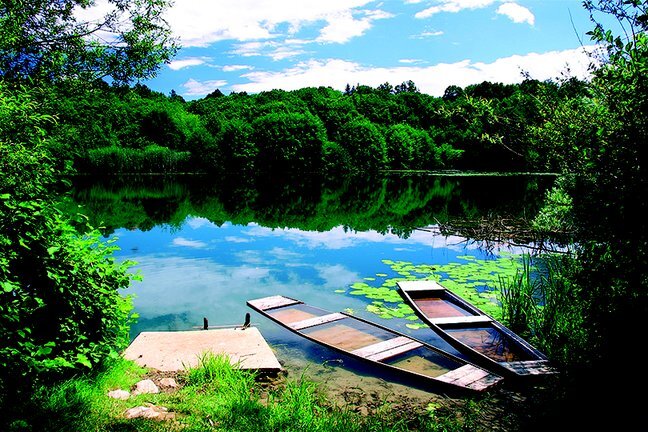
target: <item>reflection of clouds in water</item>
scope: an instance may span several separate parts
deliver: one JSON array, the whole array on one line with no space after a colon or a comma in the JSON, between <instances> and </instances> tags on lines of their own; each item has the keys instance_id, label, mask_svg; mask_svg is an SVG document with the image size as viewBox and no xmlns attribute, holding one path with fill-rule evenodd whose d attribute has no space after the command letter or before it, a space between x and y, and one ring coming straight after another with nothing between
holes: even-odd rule
<instances>
[{"instance_id":1,"label":"reflection of clouds in water","mask_svg":"<svg viewBox=\"0 0 648 432\"><path fill-rule=\"evenodd\" d=\"M290 283L280 282L271 276L271 271L268 267L236 266L227 266L204 259L193 259L174 257L143 256L138 258L138 268L143 276L143 281L134 283L126 293L135 294L134 302L137 312L144 317L150 317L189 311L198 315L217 310L212 316L231 316L235 310L237 318L245 307L245 299L260 297L274 293L288 292Z\"/></svg>"},{"instance_id":2,"label":"reflection of clouds in water","mask_svg":"<svg viewBox=\"0 0 648 432\"><path fill-rule=\"evenodd\" d=\"M289 295L323 304L331 303L330 290L344 288L359 279L359 275L340 264L334 265L302 264L302 267L313 269L318 278L312 280L295 271L279 270L270 266L256 266L248 263L232 266L225 265L206 259L198 259L149 255L139 257L136 268L143 276L143 281L134 283L125 293L135 295L134 302L136 311L145 321L166 315L188 314L187 326L201 324L203 315L209 318L212 325L238 323L247 311L246 300L273 295Z\"/></svg>"},{"instance_id":3,"label":"reflection of clouds in water","mask_svg":"<svg viewBox=\"0 0 648 432\"><path fill-rule=\"evenodd\" d=\"M279 260L296 260L302 258L302 254L285 249L285 248L276 247L268 251L270 255Z\"/></svg>"},{"instance_id":4,"label":"reflection of clouds in water","mask_svg":"<svg viewBox=\"0 0 648 432\"><path fill-rule=\"evenodd\" d=\"M267 258L263 257L262 252L257 250L246 250L234 253L233 256L239 261L246 264L258 265L259 264L269 264Z\"/></svg>"},{"instance_id":5,"label":"reflection of clouds in water","mask_svg":"<svg viewBox=\"0 0 648 432\"><path fill-rule=\"evenodd\" d=\"M434 232L414 230L408 238L401 238L394 234L387 233L383 234L373 231L356 232L347 230L340 226L326 232L306 231L292 228L282 229L272 229L254 225L242 233L254 237L281 237L298 245L311 249L339 249L355 247L363 243L400 244L413 244L429 246L433 248L450 248L454 250L476 249L480 245L467 243L465 238L456 236L444 236ZM410 249L402 248L396 250L407 251Z\"/></svg>"},{"instance_id":6,"label":"reflection of clouds in water","mask_svg":"<svg viewBox=\"0 0 648 432\"><path fill-rule=\"evenodd\" d=\"M251 238L247 238L238 236L226 236L225 238L224 236L224 241L232 243L247 243L255 241Z\"/></svg>"},{"instance_id":7,"label":"reflection of clouds in water","mask_svg":"<svg viewBox=\"0 0 648 432\"><path fill-rule=\"evenodd\" d=\"M282 237L299 245L311 249L315 249L319 248L328 249L340 249L352 247L362 243L403 243L409 241L390 234L383 235L375 231L355 232L346 230L342 227L336 227L327 232L307 231L292 228L282 229L273 229L257 226L253 226L244 233L254 237Z\"/></svg>"},{"instance_id":8,"label":"reflection of clouds in water","mask_svg":"<svg viewBox=\"0 0 648 432\"><path fill-rule=\"evenodd\" d=\"M410 248L395 247L394 250L394 251L399 252L414 252L417 250Z\"/></svg>"},{"instance_id":9,"label":"reflection of clouds in water","mask_svg":"<svg viewBox=\"0 0 648 432\"><path fill-rule=\"evenodd\" d=\"M361 279L360 278L359 274L350 270L341 264L337 264L335 265L316 265L314 266L318 273L319 277L325 281L323 287L339 289L346 289L348 285Z\"/></svg>"},{"instance_id":10,"label":"reflection of clouds in water","mask_svg":"<svg viewBox=\"0 0 648 432\"><path fill-rule=\"evenodd\" d=\"M186 219L184 223L188 226L193 229L198 229L207 226L211 226L214 224L208 220L208 219L200 217L190 217Z\"/></svg>"},{"instance_id":11,"label":"reflection of clouds in water","mask_svg":"<svg viewBox=\"0 0 648 432\"><path fill-rule=\"evenodd\" d=\"M207 243L200 241L187 239L183 237L177 237L172 240L172 245L175 246L194 248L201 249L201 248L205 248L208 246Z\"/></svg>"}]
</instances>

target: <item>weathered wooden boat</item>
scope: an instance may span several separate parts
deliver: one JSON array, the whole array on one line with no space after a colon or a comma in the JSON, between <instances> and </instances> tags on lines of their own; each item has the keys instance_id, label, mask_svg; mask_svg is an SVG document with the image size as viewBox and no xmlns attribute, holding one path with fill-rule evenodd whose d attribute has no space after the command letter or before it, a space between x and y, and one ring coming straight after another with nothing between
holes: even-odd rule
<instances>
[{"instance_id":1,"label":"weathered wooden boat","mask_svg":"<svg viewBox=\"0 0 648 432\"><path fill-rule=\"evenodd\" d=\"M520 377L546 375L556 373L555 369L550 366L546 356L508 328L465 300L434 281L402 281L397 283L401 295L406 303L411 306L420 319L452 346L476 364L506 377Z\"/></svg>"},{"instance_id":2,"label":"weathered wooden boat","mask_svg":"<svg viewBox=\"0 0 648 432\"><path fill-rule=\"evenodd\" d=\"M427 383L442 389L480 392L489 389L501 381L502 377L481 368L432 346L385 327L345 313L334 313L307 305L297 299L281 296L273 296L248 301L247 305L258 312L300 336L353 357L388 369L405 377L413 378L419 383L423 380Z\"/></svg>"}]
</instances>

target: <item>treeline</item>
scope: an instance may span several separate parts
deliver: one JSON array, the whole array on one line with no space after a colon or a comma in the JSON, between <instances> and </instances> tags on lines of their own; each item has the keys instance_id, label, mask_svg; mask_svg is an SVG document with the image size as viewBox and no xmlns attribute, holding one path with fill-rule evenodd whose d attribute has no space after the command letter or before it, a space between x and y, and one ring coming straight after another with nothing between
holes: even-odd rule
<instances>
[{"instance_id":1,"label":"treeline","mask_svg":"<svg viewBox=\"0 0 648 432\"><path fill-rule=\"evenodd\" d=\"M347 173L386 170L417 170L458 169L500 171L557 171L563 158L556 158L556 148L538 133L553 113L550 108L587 97L587 83L572 79L559 82L528 79L519 84L483 83L462 88L451 85L440 98L421 93L411 81L393 87L387 83L374 88L364 85L348 86L344 92L327 87L308 88L292 91L273 90L256 94L236 93L225 95L218 90L199 100L188 102L173 92L168 96L141 85L132 87L110 86L102 82L88 87L57 86L43 95L44 103L57 120L50 130L53 153L63 161L71 161L79 171L90 173L212 172L224 170Z\"/></svg>"}]
</instances>

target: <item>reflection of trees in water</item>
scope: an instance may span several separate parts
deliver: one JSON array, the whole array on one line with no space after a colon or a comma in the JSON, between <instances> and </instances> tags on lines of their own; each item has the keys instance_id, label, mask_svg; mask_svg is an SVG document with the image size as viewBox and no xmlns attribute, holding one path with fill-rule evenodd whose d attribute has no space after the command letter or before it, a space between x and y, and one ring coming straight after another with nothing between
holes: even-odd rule
<instances>
[{"instance_id":1,"label":"reflection of trees in water","mask_svg":"<svg viewBox=\"0 0 648 432\"><path fill-rule=\"evenodd\" d=\"M98 181L81 178L75 180L72 197L62 203L63 208L75 213L79 204L94 225L104 226L107 234L120 227L148 230L157 225L179 226L188 216L203 217L218 225L227 221L242 225L254 222L266 227L324 231L340 226L356 231L374 230L382 233L391 232L402 237L410 236L414 228L447 223L452 220L474 219L488 215L499 215L503 217L518 217L536 210L545 188L554 180L548 177L516 176L499 177L495 176L456 177L427 175L387 175L379 177L354 177L331 180L315 176L294 177L274 175L255 178L232 173L223 177L200 176L131 176L105 178Z\"/></svg>"}]
</instances>

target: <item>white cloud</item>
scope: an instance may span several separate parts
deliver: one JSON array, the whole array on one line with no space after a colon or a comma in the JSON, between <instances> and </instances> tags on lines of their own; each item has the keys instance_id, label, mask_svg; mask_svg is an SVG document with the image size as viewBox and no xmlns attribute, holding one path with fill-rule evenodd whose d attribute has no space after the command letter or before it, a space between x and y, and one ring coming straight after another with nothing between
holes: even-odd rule
<instances>
[{"instance_id":1,"label":"white cloud","mask_svg":"<svg viewBox=\"0 0 648 432\"><path fill-rule=\"evenodd\" d=\"M205 64L208 59L204 58L194 57L176 60L171 61L168 65L169 68L173 70L180 70L184 68L201 65Z\"/></svg>"},{"instance_id":2,"label":"white cloud","mask_svg":"<svg viewBox=\"0 0 648 432\"><path fill-rule=\"evenodd\" d=\"M423 63L424 61L420 59L401 59L397 61L403 64L416 64Z\"/></svg>"},{"instance_id":3,"label":"white cloud","mask_svg":"<svg viewBox=\"0 0 648 432\"><path fill-rule=\"evenodd\" d=\"M361 11L365 15L360 18L355 18L350 9L336 14L332 14L326 17L327 25L321 31L320 36L316 39L318 42L331 43L344 43L355 37L363 35L372 25L372 21L381 19L385 19L393 17L393 15L381 10Z\"/></svg>"},{"instance_id":4,"label":"white cloud","mask_svg":"<svg viewBox=\"0 0 648 432\"><path fill-rule=\"evenodd\" d=\"M278 72L262 71L250 72L242 76L251 82L231 86L233 90L253 93L274 89L292 90L313 86L329 86L343 91L347 83L359 83L376 87L385 81L395 84L412 79L422 92L440 96L449 85L465 86L485 81L515 83L522 81L521 71L528 72L532 78L542 80L556 78L569 67L571 74L576 77L583 78L589 77L588 66L591 58L586 53L593 51L594 46L576 49L543 53L533 53L502 58L491 63L473 62L465 60L459 62L429 66L401 66L389 68L376 68L366 67L358 63L338 59L314 60L299 63L293 67Z\"/></svg>"},{"instance_id":5,"label":"white cloud","mask_svg":"<svg viewBox=\"0 0 648 432\"><path fill-rule=\"evenodd\" d=\"M320 42L330 42L343 43L348 41L354 37L360 36L366 32L371 26L370 20L366 19L355 19L349 11L345 11L338 14L332 15L327 18L328 23L327 26L322 29L320 35L316 40Z\"/></svg>"},{"instance_id":6,"label":"white cloud","mask_svg":"<svg viewBox=\"0 0 648 432\"><path fill-rule=\"evenodd\" d=\"M172 244L175 246L187 247L192 248L196 248L198 249L207 247L207 243L200 241L187 239L183 237L177 237L172 240Z\"/></svg>"},{"instance_id":7,"label":"white cloud","mask_svg":"<svg viewBox=\"0 0 648 432\"><path fill-rule=\"evenodd\" d=\"M428 18L433 15L442 12L455 13L467 9L471 10L484 8L496 2L496 0L441 0L439 4L425 9L415 14L415 18Z\"/></svg>"},{"instance_id":8,"label":"white cloud","mask_svg":"<svg viewBox=\"0 0 648 432\"><path fill-rule=\"evenodd\" d=\"M227 81L223 80L214 80L198 81L194 79L190 79L181 85L185 90L182 94L189 96L203 96L208 94L212 92L218 88L223 87L227 85Z\"/></svg>"},{"instance_id":9,"label":"white cloud","mask_svg":"<svg viewBox=\"0 0 648 432\"><path fill-rule=\"evenodd\" d=\"M442 31L425 31L417 35L411 36L411 38L418 39L422 39L431 37L435 37L443 35L445 33Z\"/></svg>"},{"instance_id":10,"label":"white cloud","mask_svg":"<svg viewBox=\"0 0 648 432\"><path fill-rule=\"evenodd\" d=\"M330 26L332 17L350 13L372 2L371 0L297 0L267 1L263 0L177 0L166 16L176 36L180 37L183 47L204 47L218 41L229 40L247 41L272 39L278 36L278 28L280 24L288 24L288 33L293 34L305 25L326 21ZM374 13L363 11L364 17L369 20L377 19Z\"/></svg>"},{"instance_id":11,"label":"white cloud","mask_svg":"<svg viewBox=\"0 0 648 432\"><path fill-rule=\"evenodd\" d=\"M523 23L525 22L533 26L535 21L535 17L532 12L528 9L516 3L508 2L499 6L496 13L501 14L506 16L516 23Z\"/></svg>"},{"instance_id":12,"label":"white cloud","mask_svg":"<svg viewBox=\"0 0 648 432\"><path fill-rule=\"evenodd\" d=\"M297 46L285 42L283 43L272 41L256 41L236 44L233 50L228 53L244 57L266 56L271 58L276 61L294 57L305 53L306 52Z\"/></svg>"},{"instance_id":13,"label":"white cloud","mask_svg":"<svg viewBox=\"0 0 648 432\"><path fill-rule=\"evenodd\" d=\"M225 72L232 72L244 70L249 70L254 69L253 66L247 65L227 65L222 67L222 71Z\"/></svg>"}]
</instances>

